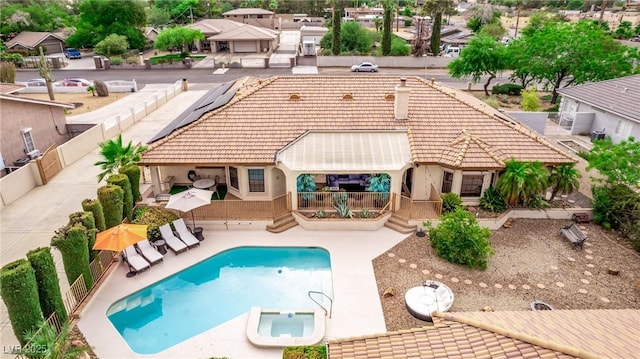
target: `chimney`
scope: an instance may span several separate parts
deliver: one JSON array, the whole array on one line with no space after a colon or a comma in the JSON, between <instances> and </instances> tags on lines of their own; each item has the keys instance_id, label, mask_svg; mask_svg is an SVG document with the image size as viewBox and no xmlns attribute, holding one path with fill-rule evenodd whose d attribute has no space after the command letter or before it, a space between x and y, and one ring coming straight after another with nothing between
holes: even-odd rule
<instances>
[{"instance_id":1,"label":"chimney","mask_svg":"<svg viewBox=\"0 0 640 359\"><path fill-rule=\"evenodd\" d=\"M409 101L409 97L411 89L406 86L406 78L400 78L400 85L395 87L394 115L396 120L408 120Z\"/></svg>"}]
</instances>

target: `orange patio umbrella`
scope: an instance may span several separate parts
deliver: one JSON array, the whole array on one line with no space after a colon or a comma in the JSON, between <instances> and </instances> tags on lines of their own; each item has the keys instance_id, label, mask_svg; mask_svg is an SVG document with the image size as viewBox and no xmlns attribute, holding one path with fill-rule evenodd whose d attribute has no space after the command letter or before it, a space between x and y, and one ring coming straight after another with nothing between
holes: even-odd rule
<instances>
[{"instance_id":1,"label":"orange patio umbrella","mask_svg":"<svg viewBox=\"0 0 640 359\"><path fill-rule=\"evenodd\" d=\"M122 251L127 247L147 238L147 225L140 225L123 223L119 225L98 233L96 237L96 241L92 249L99 250L97 249L116 251Z\"/></svg>"}]
</instances>

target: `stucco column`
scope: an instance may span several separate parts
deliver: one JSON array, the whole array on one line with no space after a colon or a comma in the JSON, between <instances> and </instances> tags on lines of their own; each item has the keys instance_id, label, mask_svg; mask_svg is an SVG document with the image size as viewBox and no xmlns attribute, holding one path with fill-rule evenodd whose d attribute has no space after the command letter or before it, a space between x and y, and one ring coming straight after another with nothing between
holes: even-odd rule
<instances>
[{"instance_id":1,"label":"stucco column","mask_svg":"<svg viewBox=\"0 0 640 359\"><path fill-rule=\"evenodd\" d=\"M395 198L395 202L392 204L393 208L399 208L401 203L402 183L402 175L403 171L390 171L388 173L391 179L390 184L390 192L396 194Z\"/></svg>"},{"instance_id":2,"label":"stucco column","mask_svg":"<svg viewBox=\"0 0 640 359\"><path fill-rule=\"evenodd\" d=\"M154 195L160 194L161 192L161 184L160 180L159 167L157 166L151 166L150 169L151 178L153 191Z\"/></svg>"},{"instance_id":3,"label":"stucco column","mask_svg":"<svg viewBox=\"0 0 640 359\"><path fill-rule=\"evenodd\" d=\"M452 185L451 192L459 195L461 190L462 178L463 172L460 170L455 170L452 182Z\"/></svg>"}]
</instances>

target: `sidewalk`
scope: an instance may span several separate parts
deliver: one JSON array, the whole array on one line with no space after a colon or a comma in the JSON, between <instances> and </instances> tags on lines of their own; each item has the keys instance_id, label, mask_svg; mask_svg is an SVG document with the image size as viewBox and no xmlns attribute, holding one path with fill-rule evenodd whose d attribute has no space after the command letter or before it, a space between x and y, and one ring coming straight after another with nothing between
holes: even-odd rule
<instances>
[{"instance_id":1,"label":"sidewalk","mask_svg":"<svg viewBox=\"0 0 640 359\"><path fill-rule=\"evenodd\" d=\"M96 149L64 169L46 185L37 187L13 203L6 206L0 211L0 266L24 257L29 250L48 245L56 230L67 224L69 214L82 210L81 201L87 198L97 198L96 192L100 185L97 181L99 169L92 164L100 159L96 143ZM182 92L122 133L125 143L129 141L145 143L161 129L217 84L199 84L191 87L188 92ZM83 115L73 116L76 120L81 117L93 118L96 123L105 117L105 111L109 112L130 104L143 101L149 96L156 96L159 88L166 89L169 85L147 86L142 90L101 109ZM0 341L5 348L18 343L11 326L3 301L0 305ZM52 250L63 292L69 289L59 252ZM14 356L3 352L0 358L14 358Z\"/></svg>"}]
</instances>

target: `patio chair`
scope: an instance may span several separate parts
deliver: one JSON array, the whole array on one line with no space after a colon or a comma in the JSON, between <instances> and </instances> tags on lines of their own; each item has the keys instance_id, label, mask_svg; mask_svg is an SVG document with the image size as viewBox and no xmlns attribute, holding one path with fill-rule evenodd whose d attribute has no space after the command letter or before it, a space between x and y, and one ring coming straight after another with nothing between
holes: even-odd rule
<instances>
[{"instance_id":1,"label":"patio chair","mask_svg":"<svg viewBox=\"0 0 640 359\"><path fill-rule=\"evenodd\" d=\"M170 249L176 254L186 251L188 248L186 244L177 237L174 234L168 222L167 224L160 226L159 229L162 237L166 242Z\"/></svg>"},{"instance_id":2,"label":"patio chair","mask_svg":"<svg viewBox=\"0 0 640 359\"><path fill-rule=\"evenodd\" d=\"M152 265L159 263L163 261L163 257L161 253L150 243L148 239L145 239L137 243L138 250L143 257Z\"/></svg>"},{"instance_id":3,"label":"patio chair","mask_svg":"<svg viewBox=\"0 0 640 359\"><path fill-rule=\"evenodd\" d=\"M123 257L124 261L128 264L130 271L129 273L134 273L136 274L141 272L150 268L150 263L145 260L141 255L136 252L134 245L125 248L123 252Z\"/></svg>"},{"instance_id":4,"label":"patio chair","mask_svg":"<svg viewBox=\"0 0 640 359\"><path fill-rule=\"evenodd\" d=\"M220 199L220 196L217 188L220 181L220 176L216 175L214 178L215 183L212 187L208 188L215 193L217 198Z\"/></svg>"},{"instance_id":5,"label":"patio chair","mask_svg":"<svg viewBox=\"0 0 640 359\"><path fill-rule=\"evenodd\" d=\"M200 241L190 232L182 218L180 218L172 222L176 230L180 239L190 248L200 245Z\"/></svg>"}]
</instances>

